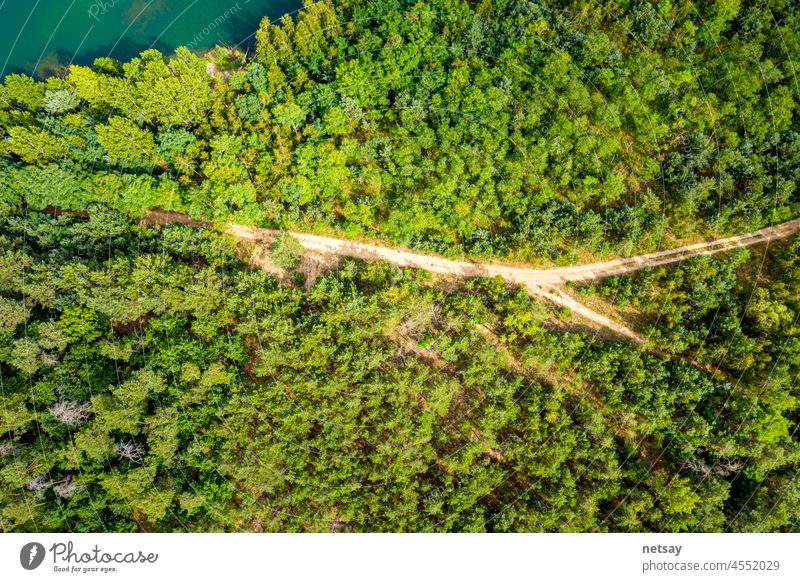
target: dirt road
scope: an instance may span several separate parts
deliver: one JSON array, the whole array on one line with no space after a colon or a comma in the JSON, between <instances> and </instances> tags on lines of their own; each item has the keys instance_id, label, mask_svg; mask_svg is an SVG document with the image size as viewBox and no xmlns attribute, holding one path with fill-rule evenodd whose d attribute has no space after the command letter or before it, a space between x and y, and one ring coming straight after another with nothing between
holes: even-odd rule
<instances>
[{"instance_id":1,"label":"dirt road","mask_svg":"<svg viewBox=\"0 0 800 582\"><path fill-rule=\"evenodd\" d=\"M620 323L594 311L554 287L570 281L589 281L633 272L645 268L671 264L699 255L708 255L789 237L800 230L800 218L741 235L687 245L663 251L602 262L550 269L536 269L499 264L452 260L393 248L302 233L291 233L305 249L334 257L349 256L366 260L384 260L400 266L422 269L434 273L467 277L485 276L489 277L500 276L508 281L526 287L531 294L544 298L558 305L569 308L571 312L643 345L648 346L647 339ZM268 243L275 239L279 231L230 224L225 231L238 240ZM180 214L161 211L151 211L145 220L152 223L164 224L175 222L197 226L207 226ZM656 349L649 347L652 352L663 353Z\"/></svg>"},{"instance_id":2,"label":"dirt road","mask_svg":"<svg viewBox=\"0 0 800 582\"><path fill-rule=\"evenodd\" d=\"M561 284L570 281L586 281L633 272L648 267L653 267L678 262L697 255L708 255L788 237L800 230L800 218L785 223L737 236L689 245L648 254L602 262L551 269L538 269L510 266L493 263L483 263L453 260L375 245L300 233L292 233L305 249L338 256L350 256L367 260L385 260L401 266L423 269L433 273L450 274L467 277L482 276L500 276L507 280L530 288ZM239 240L271 241L278 232L270 230L234 225L229 226L227 231Z\"/></svg>"},{"instance_id":3,"label":"dirt road","mask_svg":"<svg viewBox=\"0 0 800 582\"><path fill-rule=\"evenodd\" d=\"M367 260L385 260L400 266L423 269L429 272L467 277L484 276L501 276L506 280L526 287L529 292L568 309L575 314L636 342L659 354L664 353L648 345L647 339L619 322L611 319L583 305L568 295L561 293L553 286L571 281L587 281L634 272L643 268L660 266L678 262L694 256L707 255L785 238L800 230L800 218L782 224L737 236L697 243L658 252L603 262L552 269L535 269L497 264L450 260L440 257L420 254L386 247L300 233L292 233L306 250L338 256L350 256ZM237 239L268 242L276 237L277 231L234 225L229 226L227 231Z\"/></svg>"}]
</instances>

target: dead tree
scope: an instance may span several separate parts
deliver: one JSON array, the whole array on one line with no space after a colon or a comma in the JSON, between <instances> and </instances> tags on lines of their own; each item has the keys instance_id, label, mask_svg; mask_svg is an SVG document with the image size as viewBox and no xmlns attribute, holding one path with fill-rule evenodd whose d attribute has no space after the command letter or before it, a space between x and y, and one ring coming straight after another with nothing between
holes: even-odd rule
<instances>
[{"instance_id":1,"label":"dead tree","mask_svg":"<svg viewBox=\"0 0 800 582\"><path fill-rule=\"evenodd\" d=\"M45 491L52 486L53 482L47 476L43 475L35 475L26 485L27 489L40 495Z\"/></svg>"},{"instance_id":2,"label":"dead tree","mask_svg":"<svg viewBox=\"0 0 800 582\"><path fill-rule=\"evenodd\" d=\"M132 462L138 464L142 464L145 456L145 450L142 444L131 441L122 441L116 445L115 449L117 454L121 457L127 459Z\"/></svg>"},{"instance_id":3,"label":"dead tree","mask_svg":"<svg viewBox=\"0 0 800 582\"><path fill-rule=\"evenodd\" d=\"M60 399L60 400L48 408L51 414L64 424L74 427L79 425L88 420L91 412L91 406L90 402L80 403Z\"/></svg>"},{"instance_id":4,"label":"dead tree","mask_svg":"<svg viewBox=\"0 0 800 582\"><path fill-rule=\"evenodd\" d=\"M67 476L65 479L55 484L53 488L54 493L59 497L63 499L67 499L71 497L74 492L84 487L86 485L77 483L72 480L72 476Z\"/></svg>"}]
</instances>

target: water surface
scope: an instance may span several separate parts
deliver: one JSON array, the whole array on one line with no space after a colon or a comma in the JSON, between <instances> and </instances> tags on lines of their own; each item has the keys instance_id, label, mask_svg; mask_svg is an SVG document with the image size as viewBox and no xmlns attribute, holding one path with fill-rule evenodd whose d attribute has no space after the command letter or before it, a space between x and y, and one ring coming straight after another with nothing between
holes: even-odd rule
<instances>
[{"instance_id":1,"label":"water surface","mask_svg":"<svg viewBox=\"0 0 800 582\"><path fill-rule=\"evenodd\" d=\"M239 45L244 49L253 45L253 34L264 16L274 20L301 7L299 0L0 0L0 78L12 72L45 75L69 63L87 64L100 55L126 60L151 47L170 54L178 46L188 46L196 51L220 44Z\"/></svg>"}]
</instances>

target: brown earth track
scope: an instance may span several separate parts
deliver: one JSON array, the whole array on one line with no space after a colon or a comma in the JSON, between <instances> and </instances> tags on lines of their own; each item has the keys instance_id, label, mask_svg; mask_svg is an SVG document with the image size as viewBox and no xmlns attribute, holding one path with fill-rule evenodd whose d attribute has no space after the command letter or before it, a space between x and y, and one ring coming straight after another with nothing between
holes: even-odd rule
<instances>
[{"instance_id":1,"label":"brown earth track","mask_svg":"<svg viewBox=\"0 0 800 582\"><path fill-rule=\"evenodd\" d=\"M464 277L490 277L499 276L508 281L523 286L532 294L546 299L644 346L649 342L633 330L590 309L567 295L558 292L555 286L572 281L588 281L634 272L642 269L676 263L695 256L708 255L786 238L800 230L800 217L778 225L731 237L695 243L657 252L589 264L547 269L538 269L492 263L486 263L447 259L442 257L417 253L411 251L304 233L291 233L306 250L334 257L353 257L366 260L384 260L400 266L421 269L434 273ZM267 243L273 240L280 231L233 224L229 224L224 232L239 240ZM210 226L177 213L151 210L143 221L165 225L174 222L196 226ZM666 355L661 350L649 347L655 353Z\"/></svg>"},{"instance_id":2,"label":"brown earth track","mask_svg":"<svg viewBox=\"0 0 800 582\"><path fill-rule=\"evenodd\" d=\"M385 260L401 266L423 269L434 273L457 275L466 277L483 276L500 276L507 280L528 287L562 284L571 281L587 281L629 273L646 268L670 264L700 255L708 255L785 238L800 230L800 218L785 223L737 236L692 244L647 254L595 263L549 269L537 269L496 264L454 260L376 245L301 233L292 233L305 249L338 256L348 256L368 260ZM277 231L231 224L226 231L237 239L260 241L268 241L275 237Z\"/></svg>"}]
</instances>

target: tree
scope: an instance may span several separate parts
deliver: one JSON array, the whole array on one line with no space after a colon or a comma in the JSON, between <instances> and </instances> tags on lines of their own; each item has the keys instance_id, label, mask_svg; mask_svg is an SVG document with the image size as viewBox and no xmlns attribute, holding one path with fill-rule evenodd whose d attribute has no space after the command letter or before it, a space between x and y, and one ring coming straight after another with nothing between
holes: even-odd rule
<instances>
[{"instance_id":1,"label":"tree","mask_svg":"<svg viewBox=\"0 0 800 582\"><path fill-rule=\"evenodd\" d=\"M37 82L29 76L21 74L11 74L6 77L4 82L5 88L6 98L30 112L35 113L42 109L46 88L44 84Z\"/></svg>"},{"instance_id":2,"label":"tree","mask_svg":"<svg viewBox=\"0 0 800 582\"><path fill-rule=\"evenodd\" d=\"M56 90L49 90L44 93L43 106L46 112L52 115L62 115L74 111L80 107L80 100L76 94L67 89L58 89Z\"/></svg>"},{"instance_id":3,"label":"tree","mask_svg":"<svg viewBox=\"0 0 800 582\"><path fill-rule=\"evenodd\" d=\"M303 248L299 241L288 233L280 233L270 248L270 255L275 264L282 269L291 270L295 268L300 264Z\"/></svg>"},{"instance_id":4,"label":"tree","mask_svg":"<svg viewBox=\"0 0 800 582\"><path fill-rule=\"evenodd\" d=\"M155 140L151 133L138 127L135 123L126 118L115 116L108 119L108 125L100 125L96 127L98 141L106 150L113 160L121 161L149 167L153 163L155 151Z\"/></svg>"},{"instance_id":5,"label":"tree","mask_svg":"<svg viewBox=\"0 0 800 582\"><path fill-rule=\"evenodd\" d=\"M81 403L66 401L62 399L52 405L48 408L49 412L61 422L71 427L75 427L80 425L85 422L89 418L91 411L91 403Z\"/></svg>"},{"instance_id":6,"label":"tree","mask_svg":"<svg viewBox=\"0 0 800 582\"><path fill-rule=\"evenodd\" d=\"M66 158L70 153L70 148L67 141L39 128L28 128L19 126L9 129L9 149L27 163L41 165Z\"/></svg>"},{"instance_id":7,"label":"tree","mask_svg":"<svg viewBox=\"0 0 800 582\"><path fill-rule=\"evenodd\" d=\"M204 61L185 47L178 47L173 59L167 59L157 51L152 49L143 52L140 56L124 66L126 79L135 87L136 93L139 97L136 111L125 111L130 118L145 121L155 121L163 125L184 126L200 125L207 122L207 116L212 105L214 97L211 87L211 80L206 72Z\"/></svg>"},{"instance_id":8,"label":"tree","mask_svg":"<svg viewBox=\"0 0 800 582\"><path fill-rule=\"evenodd\" d=\"M30 310L21 302L3 297L0 297L0 336L11 336L18 326L26 322L30 316Z\"/></svg>"}]
</instances>

